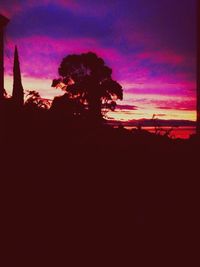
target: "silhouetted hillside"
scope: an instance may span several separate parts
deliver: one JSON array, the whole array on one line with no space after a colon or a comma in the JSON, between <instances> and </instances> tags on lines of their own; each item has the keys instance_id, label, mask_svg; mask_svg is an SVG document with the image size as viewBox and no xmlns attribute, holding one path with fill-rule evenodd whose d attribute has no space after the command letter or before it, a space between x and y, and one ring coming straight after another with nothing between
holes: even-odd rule
<instances>
[{"instance_id":1,"label":"silhouetted hillside","mask_svg":"<svg viewBox=\"0 0 200 267\"><path fill-rule=\"evenodd\" d=\"M139 119L137 120L133 119L135 120L123 121L109 120L109 123L113 125L118 125L120 124L124 126L139 126L137 125L144 126L152 126L152 127L156 125L163 126L172 126L176 127L187 126L194 126L195 128L196 122L188 120L171 120L153 119Z\"/></svg>"},{"instance_id":2,"label":"silhouetted hillside","mask_svg":"<svg viewBox=\"0 0 200 267\"><path fill-rule=\"evenodd\" d=\"M149 226L154 240L155 238L155 231L160 238L166 238L170 240L175 233L181 237L186 226L196 220L198 197L199 193L197 183L199 159L195 156L199 150L199 140L195 139L185 140L173 140L141 130L132 132L120 127L116 129L101 122L89 121L81 118L71 119L50 111L32 110L28 110L14 111L6 115L3 127L4 136L2 139L1 152L3 156L1 163L2 182L1 186L3 190L6 227L9 231L6 237L18 240L34 240L37 245L41 239L48 243L56 236L62 237L65 230L70 246L79 240L80 250L85 247L86 241L93 246L94 241L110 251L110 243L113 250L117 249L119 243L136 241L138 247L142 252L146 238L145 227Z\"/></svg>"}]
</instances>

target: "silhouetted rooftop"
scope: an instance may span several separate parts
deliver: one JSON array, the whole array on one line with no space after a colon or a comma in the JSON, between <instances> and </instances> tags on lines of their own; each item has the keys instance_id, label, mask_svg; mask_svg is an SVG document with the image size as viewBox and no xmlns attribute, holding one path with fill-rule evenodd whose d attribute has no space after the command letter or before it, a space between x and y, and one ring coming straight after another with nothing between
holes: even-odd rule
<instances>
[{"instance_id":1,"label":"silhouetted rooftop","mask_svg":"<svg viewBox=\"0 0 200 267\"><path fill-rule=\"evenodd\" d=\"M4 16L0 14L0 26L4 27L5 26L6 26L9 21L9 19Z\"/></svg>"}]
</instances>

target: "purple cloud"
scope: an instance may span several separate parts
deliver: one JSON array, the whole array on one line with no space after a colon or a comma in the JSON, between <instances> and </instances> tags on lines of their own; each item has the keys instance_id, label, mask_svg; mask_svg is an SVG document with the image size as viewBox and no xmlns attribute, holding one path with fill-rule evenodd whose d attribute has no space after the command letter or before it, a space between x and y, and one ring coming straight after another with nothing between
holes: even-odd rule
<instances>
[{"instance_id":1,"label":"purple cloud","mask_svg":"<svg viewBox=\"0 0 200 267\"><path fill-rule=\"evenodd\" d=\"M196 41L195 34L195 0L182 0L181 5L172 0L128 0L124 1L110 0L106 4L102 1L78 0L29 0L25 1L21 0L15 1L1 0L0 5L1 13L11 18L6 31L6 51L5 66L6 74L12 75L14 44L18 45L20 56L20 60L23 77L31 77L38 80L49 81L57 76L57 70L62 58L68 54L94 51L105 60L106 64L113 68L113 78L117 80L123 85L125 101L123 105L132 105L142 109L152 106L159 109L170 105L178 111L182 104L185 111L195 109L195 91L196 87L195 80L195 45ZM179 102L180 97L190 100ZM174 102L178 102L177 105L171 102L171 97L174 97Z\"/></svg>"}]
</instances>

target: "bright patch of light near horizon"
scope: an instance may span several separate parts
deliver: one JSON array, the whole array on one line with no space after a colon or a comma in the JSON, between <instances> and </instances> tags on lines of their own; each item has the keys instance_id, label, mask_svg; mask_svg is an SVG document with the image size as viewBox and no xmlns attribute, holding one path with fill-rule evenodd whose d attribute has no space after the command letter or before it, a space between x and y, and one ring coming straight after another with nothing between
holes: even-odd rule
<instances>
[{"instance_id":1,"label":"bright patch of light near horizon","mask_svg":"<svg viewBox=\"0 0 200 267\"><path fill-rule=\"evenodd\" d=\"M129 120L146 118L148 119L152 118L153 114L161 113L166 115L161 117L163 119L170 119L189 120L196 121L196 110L182 110L170 109L172 110L154 108L152 104L155 99L159 99L159 101L187 101L189 98L186 96L173 96L154 94L131 93L126 91L124 94L124 100L117 103L122 104L134 105L138 106L138 110L117 110L113 112L111 111L107 112L107 118L123 121L129 121ZM22 77L22 79L24 90L33 90L38 91L43 98L48 99L52 99L56 96L60 96L64 94L63 90L57 89L51 87L52 80L48 79L35 78L29 77ZM5 74L5 88L10 96L12 94L13 82L13 77ZM146 99L142 101L141 103L141 99ZM190 98L194 99L195 102L195 98Z\"/></svg>"}]
</instances>

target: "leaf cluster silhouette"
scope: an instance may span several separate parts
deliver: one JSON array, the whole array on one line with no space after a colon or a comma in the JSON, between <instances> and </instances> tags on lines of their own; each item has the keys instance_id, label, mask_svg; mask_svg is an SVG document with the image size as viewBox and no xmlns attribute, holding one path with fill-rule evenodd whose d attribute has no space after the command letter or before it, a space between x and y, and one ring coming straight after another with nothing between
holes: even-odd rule
<instances>
[{"instance_id":1,"label":"leaf cluster silhouette","mask_svg":"<svg viewBox=\"0 0 200 267\"><path fill-rule=\"evenodd\" d=\"M106 66L102 58L98 57L95 53L90 52L77 55L70 55L64 58L61 63L58 71L61 78L53 80L52 86L56 86L58 83L62 82L66 85L66 89L68 96L72 98L76 98L76 101L80 103L84 107L87 103L88 113L92 118L97 119L102 117L101 109L103 104L108 107L114 108L113 101L118 99L123 100L123 93L122 86L117 82L112 79L112 70Z\"/></svg>"}]
</instances>

